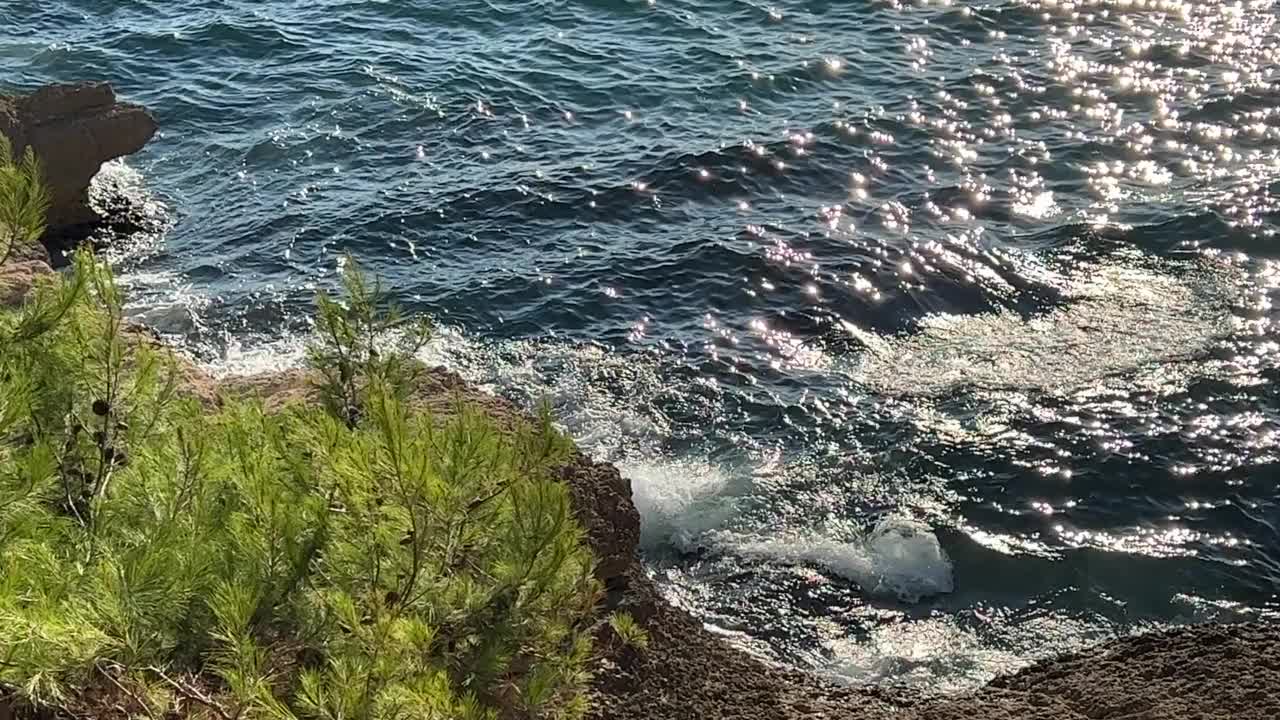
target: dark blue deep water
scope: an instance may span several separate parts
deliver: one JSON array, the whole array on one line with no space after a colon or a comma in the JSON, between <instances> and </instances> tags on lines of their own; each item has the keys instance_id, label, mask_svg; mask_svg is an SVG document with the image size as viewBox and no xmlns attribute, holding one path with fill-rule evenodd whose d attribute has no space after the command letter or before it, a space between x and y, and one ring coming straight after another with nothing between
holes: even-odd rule
<instances>
[{"instance_id":1,"label":"dark blue deep water","mask_svg":"<svg viewBox=\"0 0 1280 720\"><path fill-rule=\"evenodd\" d=\"M589 451L618 463L635 484L649 564L672 598L743 644L778 661L855 682L906 683L937 691L966 688L1037 658L1119 635L1186 623L1280 616L1280 201L1280 10L1272 0L910 0L28 0L0 0L0 86L13 91L49 81L104 79L155 112L164 130L146 151L105 171L156 212L156 232L127 239L114 252L138 315L202 356L217 372L244 372L296 361L316 288L330 286L344 252L384 279L402 303L433 316L442 328L426 357L525 403L547 398Z\"/></svg>"}]
</instances>

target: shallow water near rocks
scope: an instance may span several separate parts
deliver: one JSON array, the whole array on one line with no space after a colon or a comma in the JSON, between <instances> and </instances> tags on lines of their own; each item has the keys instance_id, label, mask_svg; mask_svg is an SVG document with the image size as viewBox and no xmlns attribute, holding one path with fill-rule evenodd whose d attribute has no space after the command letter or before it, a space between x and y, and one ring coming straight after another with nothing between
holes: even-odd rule
<instances>
[{"instance_id":1,"label":"shallow water near rocks","mask_svg":"<svg viewBox=\"0 0 1280 720\"><path fill-rule=\"evenodd\" d=\"M623 467L645 518L645 557L670 598L765 657L853 682L901 683L936 692L962 690L1040 658L1127 633L1204 621L1280 616L1280 338L1274 306L1280 286L1280 77L1277 3L1160 0L838 1L811 0L271 1L8 0L1 11L0 84L19 89L50 81L104 79L156 112L164 131L145 152L105 172L149 205L156 232L127 239L114 251L137 315L196 351L221 372L245 372L298 362L314 292L332 284L344 251L383 278L401 303L432 315L443 328L424 356L524 403L547 399L586 449Z\"/></svg>"}]
</instances>

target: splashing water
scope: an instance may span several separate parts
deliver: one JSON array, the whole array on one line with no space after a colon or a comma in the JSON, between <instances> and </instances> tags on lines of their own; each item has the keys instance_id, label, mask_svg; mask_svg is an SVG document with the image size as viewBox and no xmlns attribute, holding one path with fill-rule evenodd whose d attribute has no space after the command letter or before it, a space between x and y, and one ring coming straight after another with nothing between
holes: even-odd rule
<instances>
[{"instance_id":1,"label":"splashing water","mask_svg":"<svg viewBox=\"0 0 1280 720\"><path fill-rule=\"evenodd\" d=\"M883 393L938 395L966 386L984 389L1050 390L1083 386L1117 374L1134 372L1148 366L1196 359L1231 330L1230 304L1234 296L1224 270L1203 267L1184 277L1116 265L1078 267L1062 289L1063 304L1028 317L1010 310L972 315L929 315L919 321L919 330L899 337L873 340L853 376Z\"/></svg>"},{"instance_id":2,"label":"splashing water","mask_svg":"<svg viewBox=\"0 0 1280 720\"><path fill-rule=\"evenodd\" d=\"M742 556L773 562L816 564L856 584L862 591L872 595L887 596L908 603L917 603L924 597L952 592L953 588L952 566L929 525L901 516L889 516L879 521L865 537L846 542L820 536L779 536L757 539L744 539L730 535L714 536L712 542Z\"/></svg>"}]
</instances>

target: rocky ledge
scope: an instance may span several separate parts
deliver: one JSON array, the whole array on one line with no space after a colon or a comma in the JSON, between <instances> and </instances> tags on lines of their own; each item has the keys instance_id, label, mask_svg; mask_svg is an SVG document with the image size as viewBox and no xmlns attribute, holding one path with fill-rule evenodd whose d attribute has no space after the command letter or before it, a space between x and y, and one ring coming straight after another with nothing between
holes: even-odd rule
<instances>
[{"instance_id":1,"label":"rocky ledge","mask_svg":"<svg viewBox=\"0 0 1280 720\"><path fill-rule=\"evenodd\" d=\"M593 718L600 720L762 720L902 718L906 720L1045 719L1063 720L1220 718L1272 720L1280 717L1280 625L1210 625L1123 639L1077 655L1054 659L994 681L974 694L922 699L902 690L836 686L811 675L767 665L707 630L700 621L665 601L645 570L638 551L640 522L628 481L612 466L579 454L559 472L571 490L577 515L600 562L598 573L608 590L606 611L627 610L649 631L650 643L644 651L619 647L600 659L594 673ZM141 108L117 104L109 86L51 87L24 98L0 98L0 131L44 154L58 201L53 227L60 229L98 220L85 213L85 188L103 160L137 150L154 131L154 124ZM243 378L213 379L188 362L183 369L187 390L211 405L229 397L258 396L270 406L308 397L311 383L303 370ZM471 387L445 368L425 372L412 401L422 408L445 413L461 398L478 405L503 424L523 416L521 408ZM51 272L45 248L24 248L0 268L0 305L20 303L36 277Z\"/></svg>"},{"instance_id":2,"label":"rocky ledge","mask_svg":"<svg viewBox=\"0 0 1280 720\"><path fill-rule=\"evenodd\" d=\"M75 240L105 221L88 203L88 187L105 162L135 153L146 145L157 131L157 122L142 106L118 102L114 90L106 82L46 86L28 95L12 96L0 95L0 133L8 136L18 153L30 147L40 159L53 196L48 216L48 237L50 241L63 238Z\"/></svg>"}]
</instances>

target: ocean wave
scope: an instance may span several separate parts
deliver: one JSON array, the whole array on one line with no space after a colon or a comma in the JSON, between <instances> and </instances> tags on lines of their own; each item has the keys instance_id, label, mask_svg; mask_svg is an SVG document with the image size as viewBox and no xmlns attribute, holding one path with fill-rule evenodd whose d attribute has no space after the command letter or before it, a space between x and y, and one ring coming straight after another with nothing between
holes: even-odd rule
<instances>
[{"instance_id":1,"label":"ocean wave","mask_svg":"<svg viewBox=\"0 0 1280 720\"><path fill-rule=\"evenodd\" d=\"M712 549L731 552L745 558L776 563L812 563L854 583L866 594L893 598L906 603L919 603L923 598L952 592L954 585L952 564L929 525L901 514L889 514L877 522L864 536L844 541L823 534L781 531L754 537L721 531L711 533L706 541Z\"/></svg>"}]
</instances>

